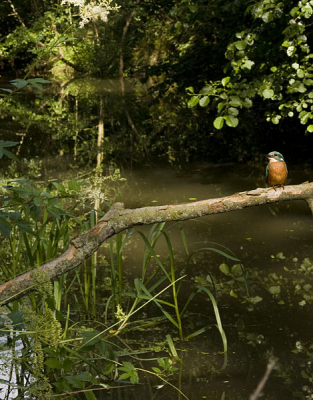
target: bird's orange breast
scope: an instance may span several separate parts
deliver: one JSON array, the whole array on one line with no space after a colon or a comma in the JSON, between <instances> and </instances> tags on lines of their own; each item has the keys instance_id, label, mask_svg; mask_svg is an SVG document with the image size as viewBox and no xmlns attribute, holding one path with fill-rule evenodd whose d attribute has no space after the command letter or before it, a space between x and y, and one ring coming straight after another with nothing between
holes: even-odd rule
<instances>
[{"instance_id":1,"label":"bird's orange breast","mask_svg":"<svg viewBox=\"0 0 313 400\"><path fill-rule=\"evenodd\" d=\"M280 185L284 185L286 181L287 175L287 170L285 165L284 162L271 162L269 165L268 176L267 181L268 185L273 186Z\"/></svg>"}]
</instances>

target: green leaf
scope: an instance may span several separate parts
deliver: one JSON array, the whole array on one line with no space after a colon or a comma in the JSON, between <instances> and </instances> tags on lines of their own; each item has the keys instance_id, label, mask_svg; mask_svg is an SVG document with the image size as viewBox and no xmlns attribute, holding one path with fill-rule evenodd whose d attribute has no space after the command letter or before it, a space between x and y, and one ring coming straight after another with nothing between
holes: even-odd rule
<instances>
[{"instance_id":1,"label":"green leaf","mask_svg":"<svg viewBox=\"0 0 313 400\"><path fill-rule=\"evenodd\" d=\"M289 46L287 49L287 54L290 58L291 57L295 54L296 51L296 47L294 46Z\"/></svg>"},{"instance_id":2,"label":"green leaf","mask_svg":"<svg viewBox=\"0 0 313 400\"><path fill-rule=\"evenodd\" d=\"M281 291L281 287L279 286L271 286L270 288L269 286L269 291L271 294L278 295Z\"/></svg>"},{"instance_id":3,"label":"green leaf","mask_svg":"<svg viewBox=\"0 0 313 400\"><path fill-rule=\"evenodd\" d=\"M69 189L74 191L77 192L81 189L81 182L75 179L68 182L68 187Z\"/></svg>"},{"instance_id":4,"label":"green leaf","mask_svg":"<svg viewBox=\"0 0 313 400\"><path fill-rule=\"evenodd\" d=\"M242 102L242 106L246 108L251 108L253 104L252 100L249 98L245 98Z\"/></svg>"},{"instance_id":5,"label":"green leaf","mask_svg":"<svg viewBox=\"0 0 313 400\"><path fill-rule=\"evenodd\" d=\"M304 111L299 114L301 124L305 125L308 121L309 118L312 118L312 114L310 112L306 112Z\"/></svg>"},{"instance_id":6,"label":"green leaf","mask_svg":"<svg viewBox=\"0 0 313 400\"><path fill-rule=\"evenodd\" d=\"M28 79L28 82L33 83L38 83L45 84L43 83L48 83L52 82L50 80L46 80L42 78L31 78L33 79Z\"/></svg>"},{"instance_id":7,"label":"green leaf","mask_svg":"<svg viewBox=\"0 0 313 400\"><path fill-rule=\"evenodd\" d=\"M264 90L262 94L264 95L262 96L266 99L271 98L274 96L274 91L272 89L268 89L268 88Z\"/></svg>"},{"instance_id":8,"label":"green leaf","mask_svg":"<svg viewBox=\"0 0 313 400\"><path fill-rule=\"evenodd\" d=\"M230 77L226 77L224 78L223 78L221 82L222 82L222 84L224 87L229 83L230 79Z\"/></svg>"},{"instance_id":9,"label":"green leaf","mask_svg":"<svg viewBox=\"0 0 313 400\"><path fill-rule=\"evenodd\" d=\"M187 86L186 91L192 93L193 95L194 91L194 89L191 85L190 87L188 87Z\"/></svg>"},{"instance_id":10,"label":"green leaf","mask_svg":"<svg viewBox=\"0 0 313 400\"><path fill-rule=\"evenodd\" d=\"M230 96L230 100L229 104L234 107L239 107L243 104L242 103L240 99L239 96Z\"/></svg>"},{"instance_id":11,"label":"green leaf","mask_svg":"<svg viewBox=\"0 0 313 400\"><path fill-rule=\"evenodd\" d=\"M11 147L15 146L19 144L19 142L8 141L0 140L0 148Z\"/></svg>"},{"instance_id":12,"label":"green leaf","mask_svg":"<svg viewBox=\"0 0 313 400\"><path fill-rule=\"evenodd\" d=\"M297 74L298 78L302 79L305 75L304 71L302 69L298 69L297 72Z\"/></svg>"},{"instance_id":13,"label":"green leaf","mask_svg":"<svg viewBox=\"0 0 313 400\"><path fill-rule=\"evenodd\" d=\"M195 107L199 102L199 97L197 96L192 96L188 102L187 105L188 103L188 107Z\"/></svg>"},{"instance_id":14,"label":"green leaf","mask_svg":"<svg viewBox=\"0 0 313 400\"><path fill-rule=\"evenodd\" d=\"M20 160L13 153L7 150L3 149L1 149L3 154L7 156L9 158L17 162L20 162ZM2 158L2 154L0 157L1 158Z\"/></svg>"},{"instance_id":15,"label":"green leaf","mask_svg":"<svg viewBox=\"0 0 313 400\"><path fill-rule=\"evenodd\" d=\"M310 18L312 15L313 11L311 6L308 2L302 9L303 14L305 18Z\"/></svg>"},{"instance_id":16,"label":"green leaf","mask_svg":"<svg viewBox=\"0 0 313 400\"><path fill-rule=\"evenodd\" d=\"M87 400L97 400L97 398L93 392L91 391L85 391L84 393L86 397Z\"/></svg>"},{"instance_id":17,"label":"green leaf","mask_svg":"<svg viewBox=\"0 0 313 400\"><path fill-rule=\"evenodd\" d=\"M209 96L204 96L200 99L199 104L201 107L205 107L209 104L210 100Z\"/></svg>"},{"instance_id":18,"label":"green leaf","mask_svg":"<svg viewBox=\"0 0 313 400\"><path fill-rule=\"evenodd\" d=\"M238 41L234 43L236 48L239 50L244 50L246 48L247 44L246 42L242 40L243 41Z\"/></svg>"},{"instance_id":19,"label":"green leaf","mask_svg":"<svg viewBox=\"0 0 313 400\"><path fill-rule=\"evenodd\" d=\"M43 363L49 367L53 369L55 369L59 370L63 368L63 365L58 359L54 358L49 358Z\"/></svg>"},{"instance_id":20,"label":"green leaf","mask_svg":"<svg viewBox=\"0 0 313 400\"><path fill-rule=\"evenodd\" d=\"M32 235L35 235L32 229L31 230L32 224L32 223L27 221L21 220L16 223L16 224L19 229L21 232L22 233L28 233Z\"/></svg>"},{"instance_id":21,"label":"green leaf","mask_svg":"<svg viewBox=\"0 0 313 400\"><path fill-rule=\"evenodd\" d=\"M246 69L250 70L255 63L255 62L251 60L247 60L243 63L242 68L246 68Z\"/></svg>"},{"instance_id":22,"label":"green leaf","mask_svg":"<svg viewBox=\"0 0 313 400\"><path fill-rule=\"evenodd\" d=\"M23 88L23 87L27 86L28 83L27 80L19 79L14 79L16 80L11 80L10 83L15 86L19 89Z\"/></svg>"},{"instance_id":23,"label":"green leaf","mask_svg":"<svg viewBox=\"0 0 313 400\"><path fill-rule=\"evenodd\" d=\"M236 108L232 107L231 106L228 110L229 115L236 116L239 114L239 110Z\"/></svg>"},{"instance_id":24,"label":"green leaf","mask_svg":"<svg viewBox=\"0 0 313 400\"><path fill-rule=\"evenodd\" d=\"M0 231L4 236L8 238L10 237L10 233L12 228L12 225L4 218L0 217Z\"/></svg>"},{"instance_id":25,"label":"green leaf","mask_svg":"<svg viewBox=\"0 0 313 400\"><path fill-rule=\"evenodd\" d=\"M215 89L210 85L207 85L203 87L200 91L200 93L205 95L209 94L213 94L215 93Z\"/></svg>"},{"instance_id":26,"label":"green leaf","mask_svg":"<svg viewBox=\"0 0 313 400\"><path fill-rule=\"evenodd\" d=\"M214 121L214 123L213 124L216 129L221 129L223 127L224 123L224 117L217 117Z\"/></svg>"},{"instance_id":27,"label":"green leaf","mask_svg":"<svg viewBox=\"0 0 313 400\"><path fill-rule=\"evenodd\" d=\"M220 102L219 104L218 102L217 108L218 114L220 114L222 110L223 110L226 105L226 102Z\"/></svg>"},{"instance_id":28,"label":"green leaf","mask_svg":"<svg viewBox=\"0 0 313 400\"><path fill-rule=\"evenodd\" d=\"M307 131L311 133L313 132L313 125L310 125L307 127Z\"/></svg>"},{"instance_id":29,"label":"green leaf","mask_svg":"<svg viewBox=\"0 0 313 400\"><path fill-rule=\"evenodd\" d=\"M225 118L226 124L230 127L235 127L237 126L239 122L238 118L235 117L231 115L227 115Z\"/></svg>"},{"instance_id":30,"label":"green leaf","mask_svg":"<svg viewBox=\"0 0 313 400\"><path fill-rule=\"evenodd\" d=\"M84 389L85 387L85 383L82 381L76 376L66 376L65 378L72 387L80 389Z\"/></svg>"},{"instance_id":31,"label":"green leaf","mask_svg":"<svg viewBox=\"0 0 313 400\"><path fill-rule=\"evenodd\" d=\"M191 5L189 5L189 10L193 13L197 12L198 10L198 9L197 5L193 4Z\"/></svg>"},{"instance_id":32,"label":"green leaf","mask_svg":"<svg viewBox=\"0 0 313 400\"><path fill-rule=\"evenodd\" d=\"M279 124L281 116L277 115L273 117L272 116L272 120L271 118L272 123L277 125L278 124Z\"/></svg>"},{"instance_id":33,"label":"green leaf","mask_svg":"<svg viewBox=\"0 0 313 400\"><path fill-rule=\"evenodd\" d=\"M228 266L226 265L228 264L222 263L219 267L220 270L223 274L228 275L230 274L230 271Z\"/></svg>"}]
</instances>

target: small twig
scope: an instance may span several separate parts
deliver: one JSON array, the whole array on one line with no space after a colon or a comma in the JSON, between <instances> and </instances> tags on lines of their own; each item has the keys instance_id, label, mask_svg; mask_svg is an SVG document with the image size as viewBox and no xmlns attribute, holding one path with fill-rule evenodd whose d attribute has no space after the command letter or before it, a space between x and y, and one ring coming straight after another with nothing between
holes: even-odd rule
<instances>
[{"instance_id":1,"label":"small twig","mask_svg":"<svg viewBox=\"0 0 313 400\"><path fill-rule=\"evenodd\" d=\"M251 395L249 399L250 400L257 400L259 397L263 388L265 385L277 361L277 359L276 359L267 364L267 368L264 375L262 379L259 383L255 391Z\"/></svg>"}]
</instances>

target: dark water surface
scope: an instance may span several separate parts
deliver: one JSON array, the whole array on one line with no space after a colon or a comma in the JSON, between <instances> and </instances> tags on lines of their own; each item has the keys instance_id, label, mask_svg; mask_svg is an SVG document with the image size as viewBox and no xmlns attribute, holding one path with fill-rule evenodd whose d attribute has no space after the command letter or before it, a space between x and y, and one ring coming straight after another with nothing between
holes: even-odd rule
<instances>
[{"instance_id":1,"label":"dark water surface","mask_svg":"<svg viewBox=\"0 0 313 400\"><path fill-rule=\"evenodd\" d=\"M232 285L231 280L219 271L219 264L226 262L230 268L235 263L209 251L200 251L187 271L187 280L183 285L182 298L187 299L197 277L207 278L209 273L215 277L218 304L228 340L227 366L221 370L224 361L220 336L212 330L189 341L177 343L182 361L179 376L170 381L191 399L248 399L263 376L270 359L278 359L262 393L263 399L313 399L312 341L312 271L305 269L311 262L305 258L313 259L313 224L311 212L305 202L295 201L257 207L203 218L182 223L190 251L205 247L221 248L217 244L228 247L243 263L249 275L250 302L246 295L243 282ZM213 166L206 164L188 166L183 173L169 168L150 168L143 171L124 172L128 186L121 197L128 208L151 205L175 204L197 200L220 197L264 185L261 170L252 171L242 165ZM183 397L169 387L157 388L147 379L145 385L132 388L118 389L112 393L112 399L179 399ZM187 334L193 329L188 326L188 319L198 322L198 329L213 317L212 306L206 298L201 296L190 305L190 314L185 322ZM132 245L127 249L126 265L130 281L140 273L143 245L134 233ZM184 267L183 245L177 224L167 224L165 229L169 234L180 263ZM292 185L312 179L312 171L297 167L291 170ZM144 332L139 340L148 342L158 333ZM160 255L166 252L161 243L158 249ZM230 296L232 288L238 297ZM148 227L137 229L147 233Z\"/></svg>"},{"instance_id":2,"label":"dark water surface","mask_svg":"<svg viewBox=\"0 0 313 400\"><path fill-rule=\"evenodd\" d=\"M191 262L186 269L186 256L178 224L167 223L164 230L169 234L177 260L177 269L184 269L187 276L184 281L180 295L182 306L199 279L206 281L207 287L213 290L209 276L214 277L218 305L228 342L228 355L222 354L223 347L218 331L214 329L186 341L175 341L182 364L176 363L178 371L169 381L191 400L205 399L220 400L249 399L263 376L270 361L276 359L276 364L267 381L260 398L274 400L313 399L313 370L312 366L313 350L312 327L313 289L313 249L312 245L313 231L312 215L305 202L296 201L250 208L234 212L200 218L182 223L190 252L196 252ZM121 190L121 198L127 208L181 203L204 199L221 197L263 186L263 169L234 164L216 166L203 164L185 166L183 171L168 167L149 167L121 173L128 180ZM139 385L131 386L127 383L116 382L118 388L96 393L98 399L184 399L181 393L150 374L141 373ZM122 335L130 350L136 352L143 346L149 348L164 340L167 333L175 337L175 330L164 320L154 327ZM140 277L144 247L137 230L148 234L150 227L135 228L124 254L124 267L127 284L132 287L134 279ZM183 321L184 333L187 335L215 320L212 305L206 296L198 295L190 305L187 316ZM235 263L214 252L199 250L205 247L214 247L227 252L225 247L241 260L248 274L249 297L242 279L236 281L219 270L220 264L225 263L231 268ZM313 171L302 166L290 168L291 183L295 184L313 180ZM142 355L141 368L150 370L156 363L144 359L169 355L165 352L152 352ZM166 257L166 242L162 238L155 248L160 257ZM108 255L105 248L101 254Z\"/></svg>"},{"instance_id":3,"label":"dark water surface","mask_svg":"<svg viewBox=\"0 0 313 400\"><path fill-rule=\"evenodd\" d=\"M137 352L144 347L145 351L137 367L149 370L157 363L146 359L169 356L167 352L150 351L170 333L173 338L182 363L176 362L177 371L169 380L178 390L171 387L152 375L140 372L140 385L132 385L128 382L116 382L116 388L94 392L98 399L144 400L149 399L183 399L181 392L189 399L235 400L249 399L263 376L269 361L276 358L276 364L259 398L275 400L313 399L313 317L313 245L313 224L311 212L305 202L295 201L249 208L234 212L205 217L181 223L167 223L164 229L169 234L177 262L177 270L182 270L186 273L179 299L182 307L197 283L204 282L210 290L214 290L210 277L214 277L216 296L221 317L228 341L228 355L223 354L222 342L218 331L214 328L187 341L176 340L178 334L166 320L137 331L122 333L121 338L127 345L130 352ZM120 197L126 208L185 203L196 200L221 197L263 186L263 168L234 164L216 166L204 163L187 165L181 170L165 166L149 166L130 171L125 169L121 175L128 180L121 187ZM138 231L148 234L150 227L135 228L124 254L125 284L132 288L134 279L140 277L144 247ZM215 323L212 305L207 297L201 294L194 298L183 321L183 329L186 336L210 323ZM248 297L243 279L236 279L221 272L219 266L224 262L230 268L237 263L211 251L201 250L205 247L213 247L230 253L241 260L247 272L249 287ZM77 174L70 171L68 159L44 160L43 180ZM289 166L291 183L295 184L313 180L313 170L304 166ZM155 249L161 258L167 256L166 241L161 238ZM190 254L196 252L186 268L188 260L179 227L184 230ZM98 277L100 284L105 275L106 271L100 271ZM101 251L102 255L108 256L108 249L104 247ZM152 306L152 314L160 315Z\"/></svg>"}]
</instances>

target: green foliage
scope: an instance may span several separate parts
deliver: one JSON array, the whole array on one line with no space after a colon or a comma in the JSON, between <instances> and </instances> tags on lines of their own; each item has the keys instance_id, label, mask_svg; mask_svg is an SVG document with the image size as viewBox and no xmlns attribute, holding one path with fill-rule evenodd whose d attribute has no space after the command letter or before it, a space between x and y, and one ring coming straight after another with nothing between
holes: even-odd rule
<instances>
[{"instance_id":1,"label":"green foliage","mask_svg":"<svg viewBox=\"0 0 313 400\"><path fill-rule=\"evenodd\" d=\"M17 157L11 152L6 149L7 147L11 147L15 146L20 143L16 142L0 140L0 160L3 156L4 155L11 159L15 161L19 161Z\"/></svg>"},{"instance_id":2,"label":"green foliage","mask_svg":"<svg viewBox=\"0 0 313 400\"><path fill-rule=\"evenodd\" d=\"M274 103L266 103L266 120L278 125L281 118L292 117L297 113L301 124L306 125L308 132L313 131L310 121L313 117L313 95L311 89L313 82L313 73L311 65L312 54L309 44L310 33L307 22L312 16L312 6L310 2L301 2L295 7L293 2L275 2L265 0L249 5L246 10L246 14L251 16L251 21L242 32L237 31L227 46L225 56L229 62L224 69L229 75L218 81L211 81L204 86L196 96L192 87L187 88L193 93L188 105L193 107L200 103L209 103L206 98L211 97L219 115L214 122L214 127L221 130L225 122L230 127L236 127L239 121L237 117L239 109L252 107L253 101L257 101L259 96L265 102L269 100ZM276 36L273 40L274 31Z\"/></svg>"},{"instance_id":3,"label":"green foliage","mask_svg":"<svg viewBox=\"0 0 313 400\"><path fill-rule=\"evenodd\" d=\"M138 373L132 363L124 361L123 362L123 367L118 367L118 370L122 372L124 372L120 375L119 376L119 380L125 380L129 379L132 384L138 383L139 381Z\"/></svg>"},{"instance_id":4,"label":"green foliage","mask_svg":"<svg viewBox=\"0 0 313 400\"><path fill-rule=\"evenodd\" d=\"M172 374L178 370L178 368L173 365L174 363L172 359L168 357L166 358L164 358L158 357L157 360L159 367L152 367L152 370L160 376L167 377L171 376Z\"/></svg>"}]
</instances>

